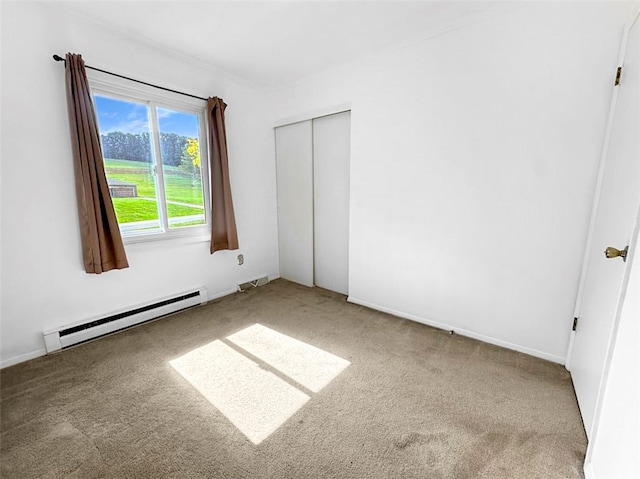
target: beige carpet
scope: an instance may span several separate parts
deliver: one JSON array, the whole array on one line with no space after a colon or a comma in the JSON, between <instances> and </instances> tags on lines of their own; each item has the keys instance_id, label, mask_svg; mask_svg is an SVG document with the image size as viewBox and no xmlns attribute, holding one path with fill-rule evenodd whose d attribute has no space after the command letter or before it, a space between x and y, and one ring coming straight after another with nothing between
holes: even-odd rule
<instances>
[{"instance_id":1,"label":"beige carpet","mask_svg":"<svg viewBox=\"0 0 640 479\"><path fill-rule=\"evenodd\" d=\"M586 442L569 374L562 366L346 303L344 296L279 280L262 287L55 354L5 369L1 371L1 478L430 478L580 478ZM252 441L250 429L262 420L268 423Z\"/></svg>"}]
</instances>

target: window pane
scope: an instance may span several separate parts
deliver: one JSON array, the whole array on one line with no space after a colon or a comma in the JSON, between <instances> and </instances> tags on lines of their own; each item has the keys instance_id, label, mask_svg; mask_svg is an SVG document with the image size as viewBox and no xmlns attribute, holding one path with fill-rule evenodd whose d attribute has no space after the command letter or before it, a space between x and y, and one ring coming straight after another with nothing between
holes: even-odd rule
<instances>
[{"instance_id":1,"label":"window pane","mask_svg":"<svg viewBox=\"0 0 640 479\"><path fill-rule=\"evenodd\" d=\"M106 174L112 199L122 235L145 232L156 232L161 230L158 211L155 177L153 173L153 149L151 145L148 105L96 95L94 98L99 127Z\"/></svg>"},{"instance_id":2,"label":"window pane","mask_svg":"<svg viewBox=\"0 0 640 479\"><path fill-rule=\"evenodd\" d=\"M180 227L205 224L205 220L200 155L199 121L196 114L175 111L163 108L157 108L157 115L159 126L160 145L169 228L176 228Z\"/></svg>"}]
</instances>

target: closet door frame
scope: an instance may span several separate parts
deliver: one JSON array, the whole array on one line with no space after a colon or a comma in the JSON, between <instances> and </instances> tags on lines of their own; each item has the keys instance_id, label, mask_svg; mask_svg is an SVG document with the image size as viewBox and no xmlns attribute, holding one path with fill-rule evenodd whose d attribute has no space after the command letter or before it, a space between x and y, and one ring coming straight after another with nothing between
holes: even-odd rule
<instances>
[{"instance_id":1,"label":"closet door frame","mask_svg":"<svg viewBox=\"0 0 640 479\"><path fill-rule=\"evenodd\" d=\"M313 224L315 217L314 211L313 156L313 120L341 113L352 112L350 103L341 104L288 117L275 122L274 130L278 224L278 238L280 273L280 277L311 287L315 285L315 260ZM278 128L308 123L311 136L309 142L311 158L308 164L310 171L310 180L308 174L302 173L303 181L298 184L299 190L297 195L287 193L283 203L281 184L290 183L291 179L284 167L290 159L283 160L278 143ZM288 224L287 219L291 213L290 208L302 210L308 208L309 203L311 209L307 217L310 223L304 221L297 225ZM298 250L291 248L296 240L292 231L297 228L301 229L297 233L302 240L297 246ZM305 205L292 205L293 199L297 198L296 203L305 202L310 195L310 202ZM296 268L297 262L302 262L303 268ZM307 162L305 154L303 163ZM295 253L292 258L291 252Z\"/></svg>"}]
</instances>

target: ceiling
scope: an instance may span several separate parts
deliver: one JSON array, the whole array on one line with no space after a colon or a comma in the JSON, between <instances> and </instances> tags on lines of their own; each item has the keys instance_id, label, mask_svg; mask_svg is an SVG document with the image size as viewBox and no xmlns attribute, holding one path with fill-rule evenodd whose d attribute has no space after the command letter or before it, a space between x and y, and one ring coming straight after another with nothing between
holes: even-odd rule
<instances>
[{"instance_id":1,"label":"ceiling","mask_svg":"<svg viewBox=\"0 0 640 479\"><path fill-rule=\"evenodd\" d=\"M114 30L120 35L128 36L151 45L207 64L253 86L270 88L290 83L325 70L339 67L373 55L380 51L420 41L502 9L507 4L500 2L470 1L328 1L210 1L182 2L116 1L56 2L56 6L73 15Z\"/></svg>"}]
</instances>

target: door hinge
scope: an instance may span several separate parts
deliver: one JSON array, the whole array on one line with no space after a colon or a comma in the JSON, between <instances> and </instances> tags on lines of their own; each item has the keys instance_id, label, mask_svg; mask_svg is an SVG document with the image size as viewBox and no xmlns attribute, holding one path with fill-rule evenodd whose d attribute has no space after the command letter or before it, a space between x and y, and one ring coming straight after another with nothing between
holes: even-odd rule
<instances>
[{"instance_id":1,"label":"door hinge","mask_svg":"<svg viewBox=\"0 0 640 479\"><path fill-rule=\"evenodd\" d=\"M572 327L572 331L576 331L579 317L574 317Z\"/></svg>"},{"instance_id":2,"label":"door hinge","mask_svg":"<svg viewBox=\"0 0 640 479\"><path fill-rule=\"evenodd\" d=\"M620 84L620 80L621 76L622 68L620 65L617 69L615 79L614 85L617 86Z\"/></svg>"}]
</instances>

